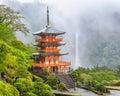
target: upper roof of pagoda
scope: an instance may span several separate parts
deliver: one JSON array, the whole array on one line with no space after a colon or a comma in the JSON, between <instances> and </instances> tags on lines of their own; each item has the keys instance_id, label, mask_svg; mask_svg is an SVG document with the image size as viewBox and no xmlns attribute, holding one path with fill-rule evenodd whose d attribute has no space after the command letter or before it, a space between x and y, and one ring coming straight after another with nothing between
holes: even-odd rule
<instances>
[{"instance_id":1,"label":"upper roof of pagoda","mask_svg":"<svg viewBox=\"0 0 120 96\"><path fill-rule=\"evenodd\" d=\"M51 27L49 23L49 10L47 6L47 24L45 28L37 32L33 33L33 35L41 35L39 36L44 35L60 35L66 33L62 31L60 31Z\"/></svg>"},{"instance_id":2,"label":"upper roof of pagoda","mask_svg":"<svg viewBox=\"0 0 120 96\"><path fill-rule=\"evenodd\" d=\"M45 26L47 27L37 32L33 33L33 35L58 35L65 34L65 32L63 32L51 27L49 27Z\"/></svg>"}]
</instances>

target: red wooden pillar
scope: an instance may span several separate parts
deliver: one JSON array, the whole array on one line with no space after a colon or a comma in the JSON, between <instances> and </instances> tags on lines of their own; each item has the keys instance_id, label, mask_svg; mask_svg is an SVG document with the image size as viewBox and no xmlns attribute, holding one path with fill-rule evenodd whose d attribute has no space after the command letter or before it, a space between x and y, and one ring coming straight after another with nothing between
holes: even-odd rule
<instances>
[{"instance_id":1,"label":"red wooden pillar","mask_svg":"<svg viewBox=\"0 0 120 96\"><path fill-rule=\"evenodd\" d=\"M66 72L66 66L64 66L64 72Z\"/></svg>"},{"instance_id":2,"label":"red wooden pillar","mask_svg":"<svg viewBox=\"0 0 120 96\"><path fill-rule=\"evenodd\" d=\"M61 65L59 68L59 72L61 72Z\"/></svg>"}]
</instances>

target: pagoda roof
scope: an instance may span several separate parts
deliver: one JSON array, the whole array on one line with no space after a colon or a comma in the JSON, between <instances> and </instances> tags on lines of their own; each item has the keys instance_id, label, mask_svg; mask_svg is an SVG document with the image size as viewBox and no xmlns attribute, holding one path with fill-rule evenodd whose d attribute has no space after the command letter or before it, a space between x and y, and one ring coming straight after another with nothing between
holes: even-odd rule
<instances>
[{"instance_id":1,"label":"pagoda roof","mask_svg":"<svg viewBox=\"0 0 120 96\"><path fill-rule=\"evenodd\" d=\"M34 56L44 56L42 57L47 56L58 56L67 55L69 53L64 53L62 54L57 52L55 53L50 52L48 53L41 52L39 53L33 53Z\"/></svg>"},{"instance_id":2,"label":"pagoda roof","mask_svg":"<svg viewBox=\"0 0 120 96\"><path fill-rule=\"evenodd\" d=\"M65 43L61 44L63 43L41 43L33 46L37 46L40 47L53 46L59 46L67 44Z\"/></svg>"},{"instance_id":3,"label":"pagoda roof","mask_svg":"<svg viewBox=\"0 0 120 96\"><path fill-rule=\"evenodd\" d=\"M47 27L47 25L45 28L37 32L33 33L33 35L47 35L51 34L58 35L65 34L65 32L57 30L57 29L51 27Z\"/></svg>"}]
</instances>

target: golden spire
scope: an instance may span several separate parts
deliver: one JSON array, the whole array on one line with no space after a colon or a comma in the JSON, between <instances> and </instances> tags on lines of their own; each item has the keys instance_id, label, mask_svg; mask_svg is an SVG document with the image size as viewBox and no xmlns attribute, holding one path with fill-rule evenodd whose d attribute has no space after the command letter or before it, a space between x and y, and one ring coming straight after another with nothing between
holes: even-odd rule
<instances>
[{"instance_id":1,"label":"golden spire","mask_svg":"<svg viewBox=\"0 0 120 96\"><path fill-rule=\"evenodd\" d=\"M48 28L51 27L49 23L49 9L47 5L47 23L46 27Z\"/></svg>"}]
</instances>

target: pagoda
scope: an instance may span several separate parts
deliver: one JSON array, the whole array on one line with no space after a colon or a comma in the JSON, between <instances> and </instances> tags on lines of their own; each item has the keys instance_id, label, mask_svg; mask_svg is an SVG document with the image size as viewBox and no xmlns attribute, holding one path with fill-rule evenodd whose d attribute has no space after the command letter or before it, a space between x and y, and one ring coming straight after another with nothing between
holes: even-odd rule
<instances>
[{"instance_id":1,"label":"pagoda","mask_svg":"<svg viewBox=\"0 0 120 96\"><path fill-rule=\"evenodd\" d=\"M49 21L49 11L47 6L47 23L46 27L42 30L38 32L36 32L32 35L36 35L39 36L39 39L34 40L37 42L37 45L34 46L37 46L39 49L38 53L33 53L35 59L33 65L33 70L40 72L44 71L42 70L45 69L49 72L66 72L66 68L70 66L71 64L71 62L69 62L61 61L61 57L62 55L66 55L69 53L62 53L64 54L60 53L61 48L60 50L59 46L65 45L65 43L59 43L62 42L63 38L62 40L61 34L62 35L66 33L55 29L50 26Z\"/></svg>"}]
</instances>

